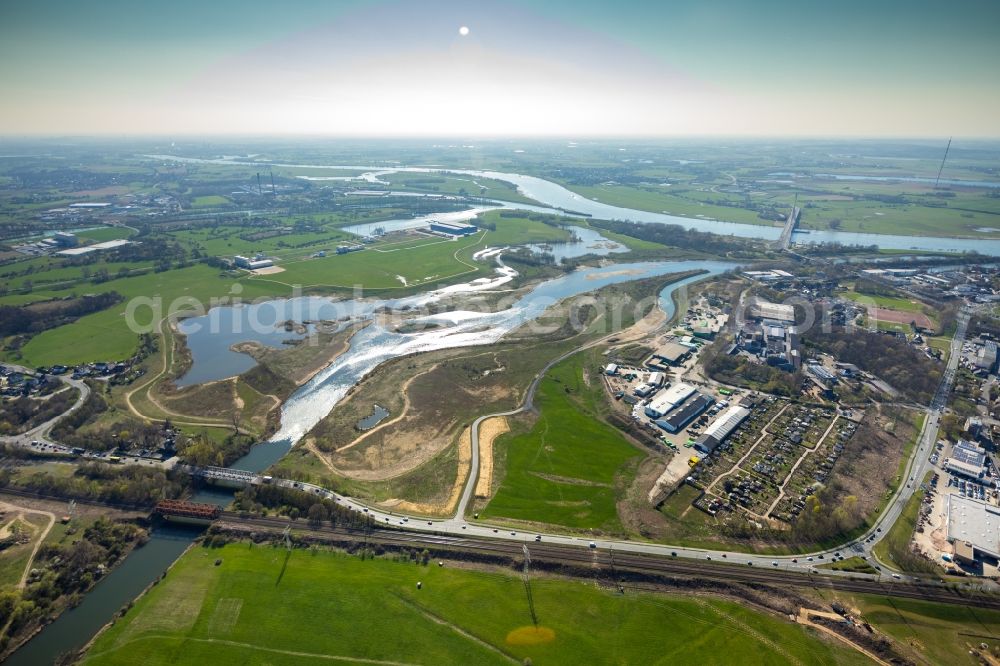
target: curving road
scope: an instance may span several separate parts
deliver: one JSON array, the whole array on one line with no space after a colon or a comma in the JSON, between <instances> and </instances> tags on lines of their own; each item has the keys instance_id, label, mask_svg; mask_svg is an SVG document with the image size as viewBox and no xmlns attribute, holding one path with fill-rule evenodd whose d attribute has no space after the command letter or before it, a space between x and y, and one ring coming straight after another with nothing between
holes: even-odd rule
<instances>
[{"instance_id":1,"label":"curving road","mask_svg":"<svg viewBox=\"0 0 1000 666\"><path fill-rule=\"evenodd\" d=\"M79 390L79 396L76 402L64 412L20 434L0 437L0 441L28 448L37 449L47 447L57 452L70 452L69 448L48 439L49 433L58 422L79 409L90 395L90 387L83 381L63 375L55 375L64 383ZM34 371L24 367L4 362L5 366L30 374ZM38 446L32 443L38 441Z\"/></svg>"},{"instance_id":2,"label":"curving road","mask_svg":"<svg viewBox=\"0 0 1000 666\"><path fill-rule=\"evenodd\" d=\"M906 469L906 475L895 495L868 532L836 548L795 555L774 556L717 549L693 548L615 539L589 539L582 537L547 533L523 532L466 519L465 515L474 490L478 468L478 428L485 419L522 413L534 408L534 397L541 380L552 366L570 356L602 342L603 338L567 352L552 360L535 376L520 407L513 410L482 416L474 421L472 434L473 452L471 472L455 515L446 519L427 519L374 508L362 502L315 485L276 478L269 482L286 487L295 488L337 501L350 508L368 514L377 523L396 526L415 532L521 542L543 541L547 544L609 551L744 564L793 574L874 580L889 583L903 583L903 577L895 573L891 579L879 574L863 574L815 568L836 559L857 555L872 559L872 547L886 535L889 528L899 517L929 467L929 457L937 440L939 421L952 387L968 324L968 311L960 314L949 361L936 394L928 410L923 428ZM989 581L965 582L966 587L988 590L996 589ZM944 585L935 581L925 581L929 585ZM909 581L920 580L915 577L904 577ZM254 482L261 483L264 477L257 477Z\"/></svg>"}]
</instances>

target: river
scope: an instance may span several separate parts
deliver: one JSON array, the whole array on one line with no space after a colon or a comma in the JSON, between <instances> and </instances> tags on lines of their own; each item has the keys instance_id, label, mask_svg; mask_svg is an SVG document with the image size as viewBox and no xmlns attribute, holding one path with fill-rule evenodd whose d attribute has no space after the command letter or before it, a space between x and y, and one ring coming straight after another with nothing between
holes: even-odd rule
<instances>
[{"instance_id":1,"label":"river","mask_svg":"<svg viewBox=\"0 0 1000 666\"><path fill-rule=\"evenodd\" d=\"M538 177L506 172L436 167L381 167L350 165L318 165L287 163L244 162L222 159L187 158L170 155L144 155L149 158L175 162L256 166L269 165L285 168L338 169L361 170L367 172L356 178L362 179L373 174L383 175L395 172L418 173L446 173L501 180L515 185L520 193L547 206L549 212L556 214L580 213L599 219L680 225L686 228L746 238L777 240L782 232L779 227L736 223L704 218L691 218L614 206L583 197L558 184ZM1000 256L1000 240L874 234L837 231L811 231L793 233L793 240L798 243L839 243L845 245L877 246L881 248L922 251L978 252L992 256ZM513 204L509 205L514 208L539 208ZM877 179L881 177L856 176Z\"/></svg>"},{"instance_id":2,"label":"river","mask_svg":"<svg viewBox=\"0 0 1000 666\"><path fill-rule=\"evenodd\" d=\"M499 312L451 311L418 317L415 321L439 326L411 333L395 333L376 320L353 337L349 349L299 389L283 405L280 431L269 441L256 446L245 456L232 464L231 468L260 472L274 464L346 394L347 390L380 364L405 353L493 343L508 332L532 320L560 300L617 283L696 269L708 271L668 285L658 294L658 303L670 317L675 307L670 295L677 288L736 267L724 262L684 261L631 263L584 269L543 282ZM79 606L64 613L9 658L6 663L16 666L51 664L58 655L81 647L127 603L136 597L179 557L201 531L168 525L155 526L146 545L137 548L90 591ZM424 307L432 305L454 287L395 300L362 299L338 301L323 297L273 300L253 306L217 307L204 316L184 321L193 356L192 374L207 381L227 375L233 369L229 348L232 338L213 333L213 321L240 330L239 340L273 340L266 325L258 336L252 323L255 317L271 323L290 319L298 321L346 317L372 320L380 307ZM197 493L193 500L227 505L232 499L232 492L208 488Z\"/></svg>"}]
</instances>

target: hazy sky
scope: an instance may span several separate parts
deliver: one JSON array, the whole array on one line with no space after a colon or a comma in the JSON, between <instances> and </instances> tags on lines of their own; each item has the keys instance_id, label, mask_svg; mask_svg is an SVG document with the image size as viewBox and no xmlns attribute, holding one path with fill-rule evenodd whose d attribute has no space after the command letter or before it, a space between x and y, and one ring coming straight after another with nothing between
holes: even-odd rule
<instances>
[{"instance_id":1,"label":"hazy sky","mask_svg":"<svg viewBox=\"0 0 1000 666\"><path fill-rule=\"evenodd\" d=\"M835 0L670 0L408 1L356 0L172 0L165 2L106 0L0 0L0 134L152 134L515 135L680 135L691 134L1000 136L1000 0Z\"/></svg>"}]
</instances>

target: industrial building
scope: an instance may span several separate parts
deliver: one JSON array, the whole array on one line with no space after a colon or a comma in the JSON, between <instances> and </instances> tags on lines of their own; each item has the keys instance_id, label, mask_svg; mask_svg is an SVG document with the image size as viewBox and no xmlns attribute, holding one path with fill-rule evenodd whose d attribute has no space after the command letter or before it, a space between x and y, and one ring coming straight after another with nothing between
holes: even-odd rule
<instances>
[{"instance_id":1,"label":"industrial building","mask_svg":"<svg viewBox=\"0 0 1000 666\"><path fill-rule=\"evenodd\" d=\"M675 410L665 418L657 419L654 423L670 433L676 433L680 431L715 402L714 398L701 394L699 394L692 399L687 401L681 408Z\"/></svg>"},{"instance_id":2,"label":"industrial building","mask_svg":"<svg viewBox=\"0 0 1000 666\"><path fill-rule=\"evenodd\" d=\"M61 247L75 247L78 243L78 237L72 233L67 232L57 231L52 236L53 240Z\"/></svg>"},{"instance_id":3,"label":"industrial building","mask_svg":"<svg viewBox=\"0 0 1000 666\"><path fill-rule=\"evenodd\" d=\"M259 256L252 259L244 256L237 255L233 257L235 265L241 268L251 270L255 270L268 267L273 266L273 261Z\"/></svg>"},{"instance_id":4,"label":"industrial building","mask_svg":"<svg viewBox=\"0 0 1000 666\"><path fill-rule=\"evenodd\" d=\"M975 363L976 367L987 372L995 372L997 368L998 352L997 342L986 340L977 352Z\"/></svg>"},{"instance_id":5,"label":"industrial building","mask_svg":"<svg viewBox=\"0 0 1000 666\"><path fill-rule=\"evenodd\" d=\"M986 502L966 497L959 494L948 494L945 498L945 512L947 527L947 539L955 548L956 553L962 553L961 560L973 559L977 553L992 558L1000 558L1000 507L996 507ZM968 555L971 546L972 558Z\"/></svg>"},{"instance_id":6,"label":"industrial building","mask_svg":"<svg viewBox=\"0 0 1000 666\"><path fill-rule=\"evenodd\" d=\"M78 256L90 253L113 249L134 243L125 239L112 240L80 247L72 247L56 252L57 256L69 257Z\"/></svg>"},{"instance_id":7,"label":"industrial building","mask_svg":"<svg viewBox=\"0 0 1000 666\"><path fill-rule=\"evenodd\" d=\"M740 405L733 405L728 408L711 423L694 445L695 449L706 455L714 451L750 414L750 410Z\"/></svg>"},{"instance_id":8,"label":"industrial building","mask_svg":"<svg viewBox=\"0 0 1000 666\"><path fill-rule=\"evenodd\" d=\"M950 457L943 462L946 470L953 474L976 480L980 479L985 475L986 454L985 450L974 443L964 440L960 440L954 445Z\"/></svg>"},{"instance_id":9,"label":"industrial building","mask_svg":"<svg viewBox=\"0 0 1000 666\"><path fill-rule=\"evenodd\" d=\"M658 386L650 383L644 383L633 389L633 394L641 398L647 398L658 390Z\"/></svg>"},{"instance_id":10,"label":"industrial building","mask_svg":"<svg viewBox=\"0 0 1000 666\"><path fill-rule=\"evenodd\" d=\"M465 236L474 233L479 229L475 226L470 224L464 223L459 224L447 222L432 221L429 226L430 230L435 232L447 234L453 236Z\"/></svg>"},{"instance_id":11,"label":"industrial building","mask_svg":"<svg viewBox=\"0 0 1000 666\"><path fill-rule=\"evenodd\" d=\"M783 322L794 323L794 306L781 304L771 303L757 298L752 304L750 310L751 316L756 318Z\"/></svg>"},{"instance_id":12,"label":"industrial building","mask_svg":"<svg viewBox=\"0 0 1000 666\"><path fill-rule=\"evenodd\" d=\"M684 383L680 383L665 391L651 400L650 404L645 407L645 414L651 418L658 419L662 417L680 405L695 392L694 387Z\"/></svg>"},{"instance_id":13,"label":"industrial building","mask_svg":"<svg viewBox=\"0 0 1000 666\"><path fill-rule=\"evenodd\" d=\"M652 359L673 366L678 365L688 358L692 351L691 347L679 343L675 341L668 341L656 349L652 355Z\"/></svg>"}]
</instances>

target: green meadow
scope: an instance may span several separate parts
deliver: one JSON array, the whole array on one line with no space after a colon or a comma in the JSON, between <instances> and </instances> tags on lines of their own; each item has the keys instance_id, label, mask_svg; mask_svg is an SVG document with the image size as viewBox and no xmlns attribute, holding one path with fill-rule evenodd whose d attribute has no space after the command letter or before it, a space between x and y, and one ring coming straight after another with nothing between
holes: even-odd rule
<instances>
[{"instance_id":1,"label":"green meadow","mask_svg":"<svg viewBox=\"0 0 1000 666\"><path fill-rule=\"evenodd\" d=\"M494 497L479 515L488 518L503 518L556 525L577 529L596 529L613 532L621 529L616 507L622 477L627 475L627 465L643 455L615 429L597 418L602 400L600 380L591 368L590 386L583 376L586 355L576 355L553 367L541 382L536 400L539 415L534 424L503 436L496 444L503 480Z\"/></svg>"},{"instance_id":2,"label":"green meadow","mask_svg":"<svg viewBox=\"0 0 1000 666\"><path fill-rule=\"evenodd\" d=\"M908 312L923 312L923 306L919 303L904 298L900 298L849 291L840 295L851 300L877 306L881 308L890 309Z\"/></svg>"},{"instance_id":3,"label":"green meadow","mask_svg":"<svg viewBox=\"0 0 1000 666\"><path fill-rule=\"evenodd\" d=\"M623 595L587 582L538 577L530 582L539 629L534 629L521 576L507 571L486 572L384 559L366 559L318 549L287 552L284 548L236 543L215 549L193 546L135 606L96 639L81 663L94 665L169 664L295 664L320 663L466 664L668 664L673 663L730 664L737 654L742 664L861 664L863 659L839 645L819 640L813 632L786 620L719 599L628 591Z\"/></svg>"},{"instance_id":4,"label":"green meadow","mask_svg":"<svg viewBox=\"0 0 1000 666\"><path fill-rule=\"evenodd\" d=\"M127 327L124 315L129 298L160 297L165 305L180 297L208 303L209 299L227 296L238 281L244 301L259 297L288 295L295 286L318 292L352 288L357 284L367 290L406 290L493 275L492 263L471 261L474 252L487 246L568 241L571 235L566 229L523 216L502 217L495 211L484 214L484 220L497 228L454 240L432 236L400 238L392 235L359 251L338 256L336 246L355 237L338 229L300 232L249 240L254 231L234 226L205 227L171 232L170 238L208 255L225 256L263 252L275 258L279 272L264 275L226 274L202 264L156 273L148 262L129 263L100 261L89 266L72 266L58 258L38 258L16 264L20 273L31 267L31 274L8 276L2 283L5 288L0 304L21 305L59 297L115 291L127 300L117 306L36 335L17 351L6 351L2 358L31 365L74 364L90 361L124 359L137 348L138 336ZM124 234L128 229L106 228L93 230L99 237ZM634 249L666 249L655 244L627 239ZM112 279L95 284L92 278L99 271L106 271ZM318 248L326 250L326 256L316 257ZM127 276L118 276L121 269L133 272Z\"/></svg>"},{"instance_id":5,"label":"green meadow","mask_svg":"<svg viewBox=\"0 0 1000 666\"><path fill-rule=\"evenodd\" d=\"M138 337L127 325L125 314L129 299L142 297L159 298L162 303L162 314L166 315L171 304L179 297L205 304L213 297L227 297L237 281L241 288L240 298L248 300L263 296L276 296L288 293L288 288L273 283L238 280L220 274L218 270L204 265L197 265L186 268L113 280L97 285L88 285L84 293L116 291L126 299L112 308L82 317L75 322L45 331L35 336L16 353L7 352L7 360L16 361L32 366L57 364L75 364L98 360L112 360L126 358L137 349ZM150 308L139 308L136 313L136 320L141 324L148 324L150 320Z\"/></svg>"}]
</instances>

